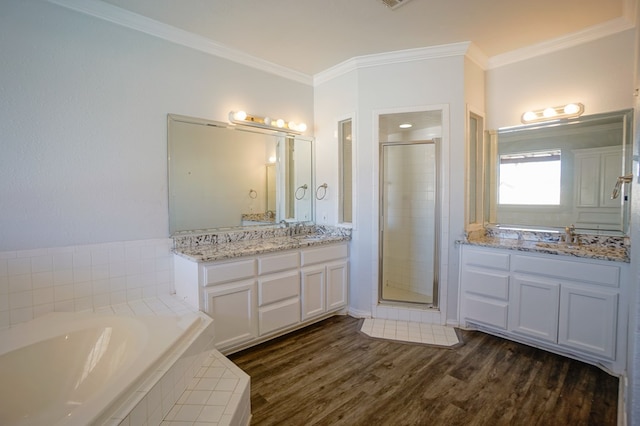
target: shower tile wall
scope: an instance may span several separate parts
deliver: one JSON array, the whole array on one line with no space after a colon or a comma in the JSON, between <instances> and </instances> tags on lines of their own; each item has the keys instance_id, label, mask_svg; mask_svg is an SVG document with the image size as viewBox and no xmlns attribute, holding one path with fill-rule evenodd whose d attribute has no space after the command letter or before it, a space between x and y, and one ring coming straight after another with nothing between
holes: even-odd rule
<instances>
[{"instance_id":1,"label":"shower tile wall","mask_svg":"<svg viewBox=\"0 0 640 426\"><path fill-rule=\"evenodd\" d=\"M384 246L385 250L383 271L385 271L384 285L426 295L432 295L432 285L434 248L432 239L435 227L434 219L435 193L436 186L435 173L432 168L435 163L435 150L429 149L427 155L414 155L404 150L390 150L387 154L388 175L393 177L389 184L393 186L388 192Z\"/></svg>"},{"instance_id":2,"label":"shower tile wall","mask_svg":"<svg viewBox=\"0 0 640 426\"><path fill-rule=\"evenodd\" d=\"M170 238L145 240L32 250L0 252L0 328L32 319L53 311L77 311L94 309L169 293L173 287L173 267Z\"/></svg>"}]
</instances>

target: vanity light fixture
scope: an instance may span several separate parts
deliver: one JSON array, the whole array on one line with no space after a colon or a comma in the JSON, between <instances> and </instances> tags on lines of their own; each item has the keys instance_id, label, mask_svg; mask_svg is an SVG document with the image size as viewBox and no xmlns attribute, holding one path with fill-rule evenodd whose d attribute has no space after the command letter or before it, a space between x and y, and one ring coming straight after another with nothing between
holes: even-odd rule
<instances>
[{"instance_id":1,"label":"vanity light fixture","mask_svg":"<svg viewBox=\"0 0 640 426\"><path fill-rule=\"evenodd\" d=\"M229 120L233 123L246 125L279 131L285 131L298 134L303 133L307 128L306 123L296 123L292 121L287 122L282 119L272 119L268 117L262 117L249 114L243 111L231 111L229 114Z\"/></svg>"},{"instance_id":2,"label":"vanity light fixture","mask_svg":"<svg viewBox=\"0 0 640 426\"><path fill-rule=\"evenodd\" d=\"M404 129L411 128L413 125L410 123L403 123L399 125L399 128Z\"/></svg>"},{"instance_id":3,"label":"vanity light fixture","mask_svg":"<svg viewBox=\"0 0 640 426\"><path fill-rule=\"evenodd\" d=\"M554 107L549 107L544 109L525 112L521 117L522 123L526 124L547 121L578 117L584 113L584 105L580 103L571 103L565 105Z\"/></svg>"}]
</instances>

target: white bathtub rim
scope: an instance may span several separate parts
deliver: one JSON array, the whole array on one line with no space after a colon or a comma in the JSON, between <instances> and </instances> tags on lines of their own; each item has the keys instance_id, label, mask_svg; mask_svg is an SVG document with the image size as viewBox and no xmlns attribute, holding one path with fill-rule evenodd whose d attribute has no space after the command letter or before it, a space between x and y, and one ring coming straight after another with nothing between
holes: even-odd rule
<instances>
[{"instance_id":1,"label":"white bathtub rim","mask_svg":"<svg viewBox=\"0 0 640 426\"><path fill-rule=\"evenodd\" d=\"M159 385L161 380L169 370L173 367L175 363L189 351L193 349L196 341L205 342L204 352L208 352L214 348L213 342L214 334L213 319L202 312L194 312L200 319L200 321L191 334L183 336L183 339L175 344L173 349L169 350L162 359L157 362L155 366L150 367L145 376L147 377L141 377L137 384L131 388L127 394L123 393L120 398L116 401L95 420L95 425L109 425L116 424L125 419L155 385Z\"/></svg>"},{"instance_id":2,"label":"white bathtub rim","mask_svg":"<svg viewBox=\"0 0 640 426\"><path fill-rule=\"evenodd\" d=\"M61 419L56 425L82 425L92 423L98 418L111 410L114 403L136 389L147 377L162 357L175 348L176 344L183 340L184 336L196 329L201 321L201 317L194 313L181 316L148 316L126 317L115 315L96 314L92 312L69 313L63 312L54 312L25 323L0 331L0 355L35 343L68 333L120 321L125 327L134 328L137 335L142 341L137 349L139 353L113 377L112 381L96 392L92 399L74 409L72 416ZM170 336L168 340L159 340L155 337Z\"/></svg>"}]
</instances>

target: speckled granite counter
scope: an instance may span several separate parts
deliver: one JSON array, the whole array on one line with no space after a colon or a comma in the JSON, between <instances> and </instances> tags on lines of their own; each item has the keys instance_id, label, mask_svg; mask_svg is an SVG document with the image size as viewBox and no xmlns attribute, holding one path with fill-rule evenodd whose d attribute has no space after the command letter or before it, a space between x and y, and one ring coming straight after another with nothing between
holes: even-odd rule
<instances>
[{"instance_id":1,"label":"speckled granite counter","mask_svg":"<svg viewBox=\"0 0 640 426\"><path fill-rule=\"evenodd\" d=\"M316 246L351 240L351 229L311 225L307 226L286 228L271 228L256 230L222 232L174 237L174 253L180 256L195 262L207 262L280 251L298 249L311 246Z\"/></svg>"},{"instance_id":2,"label":"speckled granite counter","mask_svg":"<svg viewBox=\"0 0 640 426\"><path fill-rule=\"evenodd\" d=\"M521 251L586 258L630 263L628 239L624 237L587 235L581 234L577 235L579 242L575 244L566 244L560 241L560 234L556 233L509 231L509 232L489 230L485 233L476 233L468 236L459 243L472 245Z\"/></svg>"}]
</instances>

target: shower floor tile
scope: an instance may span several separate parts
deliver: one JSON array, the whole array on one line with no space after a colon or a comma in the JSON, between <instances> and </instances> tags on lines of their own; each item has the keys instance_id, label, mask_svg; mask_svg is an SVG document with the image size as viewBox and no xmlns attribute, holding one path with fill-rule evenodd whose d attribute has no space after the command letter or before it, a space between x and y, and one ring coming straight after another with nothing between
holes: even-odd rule
<instances>
[{"instance_id":1,"label":"shower floor tile","mask_svg":"<svg viewBox=\"0 0 640 426\"><path fill-rule=\"evenodd\" d=\"M453 327L444 326L435 324L419 323L415 322L367 318L362 324L360 331L372 337L376 338L441 346L449 347L457 345L460 341Z\"/></svg>"}]
</instances>

